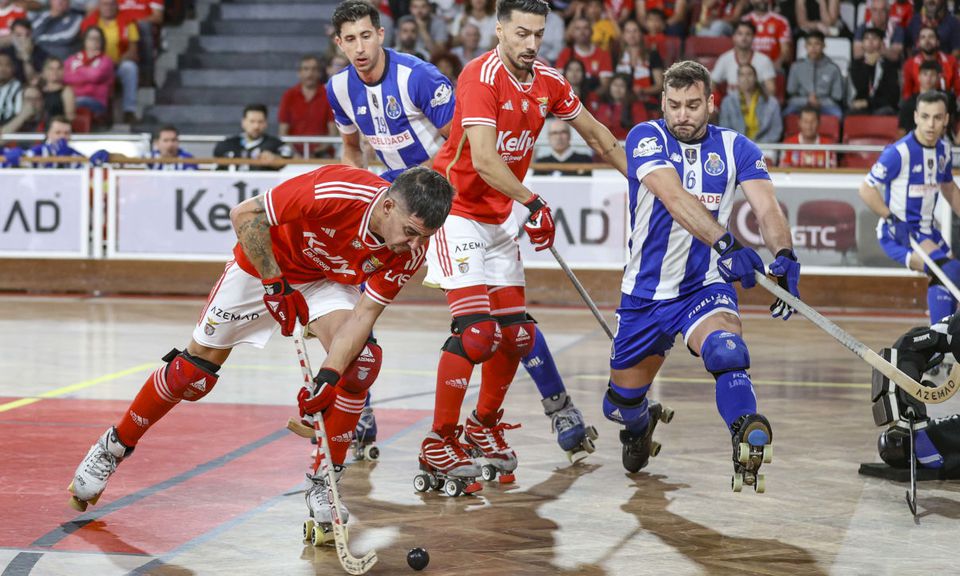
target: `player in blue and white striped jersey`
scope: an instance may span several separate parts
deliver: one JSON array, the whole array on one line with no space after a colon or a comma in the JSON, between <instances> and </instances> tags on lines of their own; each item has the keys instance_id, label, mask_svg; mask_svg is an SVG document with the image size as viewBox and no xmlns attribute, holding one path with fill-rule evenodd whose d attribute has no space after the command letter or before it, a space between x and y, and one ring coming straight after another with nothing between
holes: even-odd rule
<instances>
[{"instance_id":1,"label":"player in blue and white striped jersey","mask_svg":"<svg viewBox=\"0 0 960 576\"><path fill-rule=\"evenodd\" d=\"M763 264L757 252L742 245L725 229L738 185L758 217L763 238L776 259L771 268L783 287L798 296L799 264L793 251L789 226L781 211L760 149L744 135L706 123L714 109L709 71L696 61L681 61L665 72L662 108L665 119L637 124L627 136L629 204L632 233L629 241L630 255L622 281L617 333L612 347L610 383L602 405L607 418L622 424L623 464L632 473L646 465L655 445L651 438L657 420L668 421L669 411L645 397L677 334L681 333L690 352L703 358L705 368L716 378L716 406L733 436L735 476L734 488L745 483L762 491L763 479L756 474L773 434L768 420L757 412L757 402L749 375L750 357L742 336L736 292L730 284L739 280L744 288L755 286L755 271L763 271ZM778 299L771 308L774 317L788 318L793 311ZM750 445L746 464L736 460L741 441Z\"/></svg>"},{"instance_id":2,"label":"player in blue and white striped jersey","mask_svg":"<svg viewBox=\"0 0 960 576\"><path fill-rule=\"evenodd\" d=\"M954 212L960 215L960 195L952 174L951 144L941 138L948 123L946 95L938 91L927 91L918 97L915 114L916 128L906 136L885 148L860 187L859 194L864 201L881 219L878 225L878 237L882 248L891 259L911 269L926 272L930 277L927 298L931 325L955 312L957 303L935 274L928 269L918 255L914 254L910 242L911 237L927 252L954 284L960 284L960 262L953 258L949 247L934 224L934 211L940 192L948 200Z\"/></svg>"}]
</instances>

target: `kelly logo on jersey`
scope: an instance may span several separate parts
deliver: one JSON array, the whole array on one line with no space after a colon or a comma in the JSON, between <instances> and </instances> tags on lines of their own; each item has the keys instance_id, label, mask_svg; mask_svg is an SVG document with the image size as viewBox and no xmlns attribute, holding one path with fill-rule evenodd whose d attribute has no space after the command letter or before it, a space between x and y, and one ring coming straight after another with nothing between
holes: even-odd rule
<instances>
[{"instance_id":1,"label":"kelly logo on jersey","mask_svg":"<svg viewBox=\"0 0 960 576\"><path fill-rule=\"evenodd\" d=\"M303 235L307 245L301 252L324 270L339 274L355 276L356 272L349 268L349 262L340 256L331 254L324 249L326 245L318 240L316 233L304 231Z\"/></svg>"},{"instance_id":2,"label":"kelly logo on jersey","mask_svg":"<svg viewBox=\"0 0 960 576\"><path fill-rule=\"evenodd\" d=\"M524 130L514 137L512 130L498 132L497 149L503 161L508 163L518 161L524 158L533 148L535 143L535 139L530 130Z\"/></svg>"}]
</instances>

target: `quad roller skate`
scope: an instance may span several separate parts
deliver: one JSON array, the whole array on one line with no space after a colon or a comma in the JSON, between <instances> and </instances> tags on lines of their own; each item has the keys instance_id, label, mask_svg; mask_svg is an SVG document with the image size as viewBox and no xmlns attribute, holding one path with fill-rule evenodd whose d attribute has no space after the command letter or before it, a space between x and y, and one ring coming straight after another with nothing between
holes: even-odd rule
<instances>
[{"instance_id":1,"label":"quad roller skate","mask_svg":"<svg viewBox=\"0 0 960 576\"><path fill-rule=\"evenodd\" d=\"M467 452L459 440L463 428L458 426L450 436L442 437L433 431L424 439L419 457L420 472L414 479L414 487L419 492L427 492L428 490L443 491L447 496L454 497L464 494L471 494L482 490L482 486L476 479L480 472L479 467Z\"/></svg>"},{"instance_id":2,"label":"quad roller skate","mask_svg":"<svg viewBox=\"0 0 960 576\"><path fill-rule=\"evenodd\" d=\"M307 474L308 487L305 493L305 499L309 512L309 518L303 523L303 540L317 546L328 544L333 545L334 541L331 497L328 495L327 475L319 471L314 475ZM344 528L344 533L347 534L347 523L349 519L349 512L342 500L339 515ZM334 474L338 484L343 474L344 466L334 466Z\"/></svg>"},{"instance_id":3,"label":"quad roller skate","mask_svg":"<svg viewBox=\"0 0 960 576\"><path fill-rule=\"evenodd\" d=\"M506 442L503 435L503 431L519 428L520 424L509 424L500 422L503 414L502 408L496 415L496 424L490 427L485 426L479 422L476 411L472 412L465 424L465 437L471 455L478 460L482 458L484 463L481 467L481 476L484 481L494 481L498 476L501 484L515 483L515 476L514 472L518 463L515 451Z\"/></svg>"},{"instance_id":4,"label":"quad roller skate","mask_svg":"<svg viewBox=\"0 0 960 576\"><path fill-rule=\"evenodd\" d=\"M674 418L674 411L670 408L666 407L655 401L649 401L649 419L646 432L641 435L635 435L625 429L620 431L620 438L622 445L622 464L627 471L633 473L638 472L648 464L649 458L657 456L661 448L660 444L652 439L653 434L658 422L669 423Z\"/></svg>"},{"instance_id":5,"label":"quad roller skate","mask_svg":"<svg viewBox=\"0 0 960 576\"><path fill-rule=\"evenodd\" d=\"M89 451L76 470L74 478L67 488L71 495L70 506L81 513L91 504L95 505L105 488L109 478L115 471L120 462L133 452L133 448L126 447L118 439L116 429L112 427L105 431Z\"/></svg>"},{"instance_id":6,"label":"quad roller skate","mask_svg":"<svg viewBox=\"0 0 960 576\"><path fill-rule=\"evenodd\" d=\"M598 439L598 432L594 426L586 426L581 412L574 406L572 401L564 392L542 399L545 412L551 419L551 430L557 434L558 444L566 453L571 463L576 463L584 459L595 450L594 440Z\"/></svg>"},{"instance_id":7,"label":"quad roller skate","mask_svg":"<svg viewBox=\"0 0 960 576\"><path fill-rule=\"evenodd\" d=\"M744 485L752 486L757 493L765 493L765 476L757 473L762 463L770 463L773 457L772 438L772 429L767 419L759 414L748 414L737 419L731 427L733 452L734 474L731 481L733 492L741 492Z\"/></svg>"},{"instance_id":8,"label":"quad roller skate","mask_svg":"<svg viewBox=\"0 0 960 576\"><path fill-rule=\"evenodd\" d=\"M351 444L354 459L358 461L363 460L374 461L378 460L380 453L380 449L376 445L377 427L374 413L371 407L365 406L363 409L355 431L355 437Z\"/></svg>"}]
</instances>

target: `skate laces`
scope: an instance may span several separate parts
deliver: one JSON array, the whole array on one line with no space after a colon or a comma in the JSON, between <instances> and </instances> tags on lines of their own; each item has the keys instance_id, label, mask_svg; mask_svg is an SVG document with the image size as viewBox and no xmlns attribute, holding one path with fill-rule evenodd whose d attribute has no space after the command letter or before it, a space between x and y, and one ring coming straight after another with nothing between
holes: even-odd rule
<instances>
[{"instance_id":1,"label":"skate laces","mask_svg":"<svg viewBox=\"0 0 960 576\"><path fill-rule=\"evenodd\" d=\"M118 462L117 457L112 454L108 449L100 446L98 452L94 458L86 462L84 470L102 481L107 479L116 469Z\"/></svg>"},{"instance_id":2,"label":"skate laces","mask_svg":"<svg viewBox=\"0 0 960 576\"><path fill-rule=\"evenodd\" d=\"M482 436L486 440L486 444L493 446L495 452L504 452L511 449L504 439L504 431L520 428L522 424L515 424L500 422L492 427L485 427L481 424L472 429L472 434Z\"/></svg>"},{"instance_id":3,"label":"skate laces","mask_svg":"<svg viewBox=\"0 0 960 576\"><path fill-rule=\"evenodd\" d=\"M574 409L563 409L555 413L551 421L551 432L564 432L577 426L582 424L582 418L578 410Z\"/></svg>"},{"instance_id":4,"label":"skate laces","mask_svg":"<svg viewBox=\"0 0 960 576\"><path fill-rule=\"evenodd\" d=\"M457 426L452 434L442 438L442 445L447 454L455 459L460 461L465 460L469 460L470 458L463 443L459 439L463 431L463 426Z\"/></svg>"}]
</instances>

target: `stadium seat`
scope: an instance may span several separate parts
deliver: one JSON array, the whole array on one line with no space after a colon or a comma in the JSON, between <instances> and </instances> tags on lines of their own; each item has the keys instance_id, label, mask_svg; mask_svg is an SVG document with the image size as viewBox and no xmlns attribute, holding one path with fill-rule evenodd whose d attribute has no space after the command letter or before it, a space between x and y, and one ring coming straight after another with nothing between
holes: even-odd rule
<instances>
[{"instance_id":1,"label":"stadium seat","mask_svg":"<svg viewBox=\"0 0 960 576\"><path fill-rule=\"evenodd\" d=\"M786 102L786 78L784 74L780 73L775 76L775 96L782 105Z\"/></svg>"},{"instance_id":2,"label":"stadium seat","mask_svg":"<svg viewBox=\"0 0 960 576\"><path fill-rule=\"evenodd\" d=\"M734 46L730 37L714 37L694 36L687 38L684 54L686 58L697 60L709 69L711 69L719 56Z\"/></svg>"},{"instance_id":3,"label":"stadium seat","mask_svg":"<svg viewBox=\"0 0 960 576\"><path fill-rule=\"evenodd\" d=\"M881 152L845 152L840 154L840 166L851 168L870 168L876 161ZM890 138L866 137L859 137L849 138L844 134L844 143L854 145L877 145L884 146L894 141Z\"/></svg>"},{"instance_id":4,"label":"stadium seat","mask_svg":"<svg viewBox=\"0 0 960 576\"><path fill-rule=\"evenodd\" d=\"M849 142L854 138L869 137L886 140L885 144L894 141L898 134L898 117L893 115L885 116L861 115L851 115L844 118L843 131L843 142Z\"/></svg>"},{"instance_id":5,"label":"stadium seat","mask_svg":"<svg viewBox=\"0 0 960 576\"><path fill-rule=\"evenodd\" d=\"M665 69L680 59L682 51L681 40L679 37L671 36L665 36L660 47L659 53L663 61Z\"/></svg>"},{"instance_id":6,"label":"stadium seat","mask_svg":"<svg viewBox=\"0 0 960 576\"><path fill-rule=\"evenodd\" d=\"M840 120L837 116L822 115L820 120L819 133L822 136L829 137L840 143ZM788 137L799 133L799 114L791 114L784 117L784 136Z\"/></svg>"},{"instance_id":7,"label":"stadium seat","mask_svg":"<svg viewBox=\"0 0 960 576\"><path fill-rule=\"evenodd\" d=\"M72 129L73 133L90 133L93 122L93 114L88 108L76 108L76 115L72 123Z\"/></svg>"},{"instance_id":8,"label":"stadium seat","mask_svg":"<svg viewBox=\"0 0 960 576\"><path fill-rule=\"evenodd\" d=\"M843 254L856 249L857 244L856 235L856 209L847 202L835 200L813 200L801 204L797 212L797 225L795 236L799 236L803 239L802 246L809 250L826 250L839 252Z\"/></svg>"},{"instance_id":9,"label":"stadium seat","mask_svg":"<svg viewBox=\"0 0 960 576\"><path fill-rule=\"evenodd\" d=\"M845 1L840 3L840 17L841 19L851 31L855 30L857 25L856 18L856 6L854 2L847 2Z\"/></svg>"}]
</instances>

